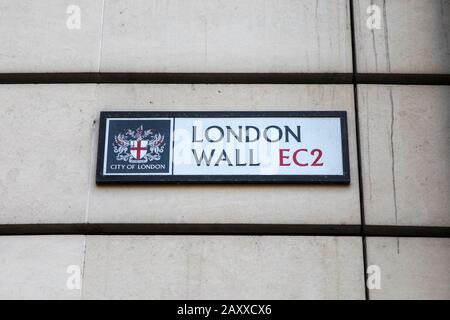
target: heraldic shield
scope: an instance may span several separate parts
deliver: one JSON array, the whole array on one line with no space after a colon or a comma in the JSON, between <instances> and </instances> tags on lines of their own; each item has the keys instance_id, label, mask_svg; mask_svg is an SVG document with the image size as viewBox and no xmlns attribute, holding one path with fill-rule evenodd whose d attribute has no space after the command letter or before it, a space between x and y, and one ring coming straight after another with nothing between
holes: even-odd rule
<instances>
[{"instance_id":1,"label":"heraldic shield","mask_svg":"<svg viewBox=\"0 0 450 320\"><path fill-rule=\"evenodd\" d=\"M130 141L131 145L130 150L130 152L134 159L139 160L140 160L147 154L148 148L147 150L148 144L148 140L133 140L135 141Z\"/></svg>"}]
</instances>

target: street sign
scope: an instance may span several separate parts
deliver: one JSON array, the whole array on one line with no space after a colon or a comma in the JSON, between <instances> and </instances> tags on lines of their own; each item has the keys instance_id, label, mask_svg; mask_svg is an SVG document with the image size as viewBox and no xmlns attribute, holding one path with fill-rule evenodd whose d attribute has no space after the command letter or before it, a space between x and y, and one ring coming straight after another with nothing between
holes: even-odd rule
<instances>
[{"instance_id":1,"label":"street sign","mask_svg":"<svg viewBox=\"0 0 450 320\"><path fill-rule=\"evenodd\" d=\"M300 111L298 112L102 112L100 118L100 127L97 172L97 183L259 183L350 183L346 111Z\"/></svg>"}]
</instances>

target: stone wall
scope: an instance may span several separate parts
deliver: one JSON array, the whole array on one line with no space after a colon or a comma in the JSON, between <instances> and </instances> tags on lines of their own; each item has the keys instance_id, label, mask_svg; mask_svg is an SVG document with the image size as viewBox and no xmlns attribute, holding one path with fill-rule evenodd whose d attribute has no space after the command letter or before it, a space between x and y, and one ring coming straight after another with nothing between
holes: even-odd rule
<instances>
[{"instance_id":1,"label":"stone wall","mask_svg":"<svg viewBox=\"0 0 450 320\"><path fill-rule=\"evenodd\" d=\"M0 299L352 299L450 299L450 22L450 1L446 0L230 0L117 0L5 0L0 3L0 118L2 152L0 161ZM132 185L96 186L95 179L100 110L165 111L260 111L347 110L351 181L350 185L219 185ZM366 287L366 269L379 271L381 287ZM70 285L79 272L81 287Z\"/></svg>"}]
</instances>

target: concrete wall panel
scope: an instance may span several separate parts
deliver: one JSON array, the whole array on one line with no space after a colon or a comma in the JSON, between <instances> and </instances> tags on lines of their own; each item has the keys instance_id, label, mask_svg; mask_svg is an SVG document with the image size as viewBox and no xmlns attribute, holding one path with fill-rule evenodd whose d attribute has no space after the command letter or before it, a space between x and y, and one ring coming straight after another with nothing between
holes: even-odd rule
<instances>
[{"instance_id":1,"label":"concrete wall panel","mask_svg":"<svg viewBox=\"0 0 450 320\"><path fill-rule=\"evenodd\" d=\"M358 72L367 73L450 73L450 39L449 35L450 25L450 0L434 0L430 1L418 0L354 0L355 10L354 10L357 65ZM367 21L371 22L379 17L380 21L380 29L367 27Z\"/></svg>"},{"instance_id":2,"label":"concrete wall panel","mask_svg":"<svg viewBox=\"0 0 450 320\"><path fill-rule=\"evenodd\" d=\"M0 97L7 113L0 120L6 136L4 142L7 150L17 150L18 153L6 153L0 160L2 168L0 186L3 195L0 201L0 218L2 223L67 223L72 222L121 223L285 223L358 224L360 220L353 100L352 86L286 85L106 85L9 85L0 87ZM101 110L304 110L346 110L348 114L351 176L351 185L178 185L126 186L95 186L95 178L98 126L98 117ZM27 135L17 139L17 132L25 131Z\"/></svg>"},{"instance_id":3,"label":"concrete wall panel","mask_svg":"<svg viewBox=\"0 0 450 320\"><path fill-rule=\"evenodd\" d=\"M0 72L5 73L38 72L99 72L102 16L102 0L78 0L70 1L48 0L43 1L23 0L15 1L1 1L0 6ZM80 10L80 29L68 29L67 23L72 27L77 11L70 7L76 5Z\"/></svg>"},{"instance_id":4,"label":"concrete wall panel","mask_svg":"<svg viewBox=\"0 0 450 320\"><path fill-rule=\"evenodd\" d=\"M376 224L430 226L450 226L450 93L450 86L369 86L363 85L358 87L359 115L361 138L361 152L366 224Z\"/></svg>"},{"instance_id":5,"label":"concrete wall panel","mask_svg":"<svg viewBox=\"0 0 450 320\"><path fill-rule=\"evenodd\" d=\"M83 299L265 299L364 299L362 248L361 239L349 237L342 238L328 237L277 237L163 236L99 236L88 237L87 248L85 282L83 293Z\"/></svg>"},{"instance_id":6,"label":"concrete wall panel","mask_svg":"<svg viewBox=\"0 0 450 320\"><path fill-rule=\"evenodd\" d=\"M90 181L90 171L94 172L92 151L96 143L97 128L93 122L98 115L95 109L96 103L96 85L2 85L0 89L1 110L0 125L2 132L1 142L5 151L0 158L0 223L80 223L85 221Z\"/></svg>"},{"instance_id":7,"label":"concrete wall panel","mask_svg":"<svg viewBox=\"0 0 450 320\"><path fill-rule=\"evenodd\" d=\"M82 270L84 254L85 236L0 236L0 299L81 299L81 291L75 288L71 278L69 288L67 284L70 276L76 276L80 273L72 269L67 270L69 266L74 266Z\"/></svg>"},{"instance_id":8,"label":"concrete wall panel","mask_svg":"<svg viewBox=\"0 0 450 320\"><path fill-rule=\"evenodd\" d=\"M106 72L310 72L352 72L351 51L350 17L348 1L344 0L322 1L305 0L265 1L251 0L247 1L235 0L230 1L210 0L177 0L168 2L164 0L123 0L105 2L101 71Z\"/></svg>"},{"instance_id":9,"label":"concrete wall panel","mask_svg":"<svg viewBox=\"0 0 450 320\"><path fill-rule=\"evenodd\" d=\"M351 175L352 182L350 186L340 185L329 186L319 185L236 185L230 186L220 185L118 186L93 187L90 201L89 222L99 222L208 223L315 223L358 224L360 220L357 168L352 90L351 86L331 86L241 85L237 86L221 85L139 86L106 86L102 89L99 103L104 109L123 110L125 106L130 109L136 109L129 106L138 106L138 110L230 110L347 110L349 120Z\"/></svg>"},{"instance_id":10,"label":"concrete wall panel","mask_svg":"<svg viewBox=\"0 0 450 320\"><path fill-rule=\"evenodd\" d=\"M450 299L450 239L424 238L393 238L367 238L367 253L368 265L376 265L380 267L381 275L381 289L374 289L369 291L369 299Z\"/></svg>"}]
</instances>

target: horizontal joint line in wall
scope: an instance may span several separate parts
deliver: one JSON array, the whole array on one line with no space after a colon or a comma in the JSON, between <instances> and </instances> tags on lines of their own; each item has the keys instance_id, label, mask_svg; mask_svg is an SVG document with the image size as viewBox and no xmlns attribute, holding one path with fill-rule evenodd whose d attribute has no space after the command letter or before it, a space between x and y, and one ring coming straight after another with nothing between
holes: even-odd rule
<instances>
[{"instance_id":1,"label":"horizontal joint line in wall","mask_svg":"<svg viewBox=\"0 0 450 320\"><path fill-rule=\"evenodd\" d=\"M70 234L91 235L245 235L256 235L317 236L366 236L375 237L379 236L394 237L431 237L450 238L450 227L397 226L386 226L378 225L361 227L361 225L334 225L312 224L152 224L146 223L142 224L134 223L97 223L94 224L0 224L0 235L66 235Z\"/></svg>"},{"instance_id":2,"label":"horizontal joint line in wall","mask_svg":"<svg viewBox=\"0 0 450 320\"><path fill-rule=\"evenodd\" d=\"M182 84L185 83L190 84L201 83L210 84L388 84L411 85L450 85L450 74L394 74L372 73L322 73L0 73L0 84L30 84L75 83L164 83Z\"/></svg>"}]
</instances>

